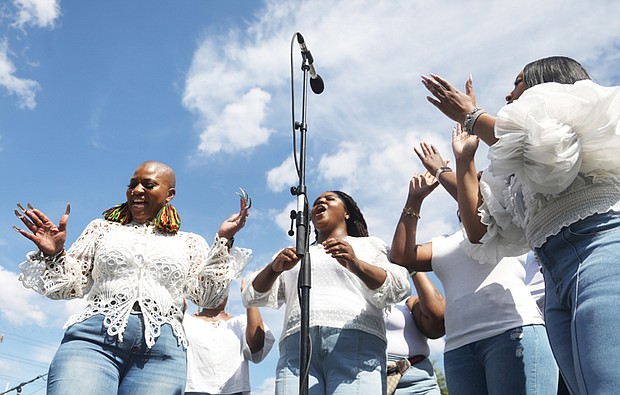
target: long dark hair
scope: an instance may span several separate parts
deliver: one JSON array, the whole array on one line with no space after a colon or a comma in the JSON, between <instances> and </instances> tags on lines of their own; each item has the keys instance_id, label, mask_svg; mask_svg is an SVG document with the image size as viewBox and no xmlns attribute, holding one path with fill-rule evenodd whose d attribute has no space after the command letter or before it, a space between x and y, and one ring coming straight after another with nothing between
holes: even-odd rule
<instances>
[{"instance_id":1,"label":"long dark hair","mask_svg":"<svg viewBox=\"0 0 620 395\"><path fill-rule=\"evenodd\" d=\"M528 64L524 68L523 77L525 84L529 87L548 82L554 82L564 84L572 84L578 81L591 79L587 72L580 63L570 58L562 56L553 56L534 61Z\"/></svg>"}]
</instances>

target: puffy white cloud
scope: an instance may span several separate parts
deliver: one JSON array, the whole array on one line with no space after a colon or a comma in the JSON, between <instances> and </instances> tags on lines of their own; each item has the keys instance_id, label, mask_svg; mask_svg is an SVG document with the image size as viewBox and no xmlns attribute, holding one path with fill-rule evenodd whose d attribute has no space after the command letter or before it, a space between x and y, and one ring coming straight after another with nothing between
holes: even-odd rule
<instances>
[{"instance_id":1,"label":"puffy white cloud","mask_svg":"<svg viewBox=\"0 0 620 395\"><path fill-rule=\"evenodd\" d=\"M267 181L267 187L274 192L281 192L287 187L294 185L298 180L293 157L291 156L286 159L277 167L269 170L266 175Z\"/></svg>"},{"instance_id":2,"label":"puffy white cloud","mask_svg":"<svg viewBox=\"0 0 620 395\"><path fill-rule=\"evenodd\" d=\"M16 69L14 65L9 58L9 49L6 41L0 41L0 86L4 87L9 93L17 96L18 100L18 104L21 108L34 109L36 106L35 94L40 88L39 84L34 80L20 78L15 75Z\"/></svg>"},{"instance_id":3,"label":"puffy white cloud","mask_svg":"<svg viewBox=\"0 0 620 395\"><path fill-rule=\"evenodd\" d=\"M237 150L252 149L265 142L278 131L290 127L289 49L292 48L296 71L301 58L293 33L301 31L314 58L314 65L325 82L325 91L319 96L310 93L308 99L309 160L308 183L310 195L326 189L341 189L351 193L361 205L374 233L388 240L405 198L409 176L423 168L410 148L422 139L436 144L447 159L452 159L450 140L452 123L428 102L419 76L433 72L443 76L460 88L471 73L474 77L474 87L479 104L492 113L501 107L517 73L529 61L549 55L567 55L582 61L599 81L619 81L616 64L619 33L610 15L620 12L620 3L609 0L596 8L576 0L566 2L508 1L495 4L480 0L464 3L451 1L432 5L404 0L381 2L369 0L297 2L293 1L269 0L245 28L207 37L198 47L186 82L184 105L198 114L203 131L201 149L213 153L225 150L226 135L235 135L236 122L223 122L229 105L235 106L235 113L247 119L247 129L260 131ZM455 204L445 192L433 192L433 204L424 207L425 231L430 236L456 228ZM251 107L257 101L241 100L253 88L270 94L270 101L262 101L262 118ZM283 164L268 173L267 186L273 192L282 191L284 181L279 179L285 168ZM300 105L300 75L297 71L295 102ZM487 164L483 146L478 159L482 168Z\"/></svg>"},{"instance_id":4,"label":"puffy white cloud","mask_svg":"<svg viewBox=\"0 0 620 395\"><path fill-rule=\"evenodd\" d=\"M230 153L249 149L266 142L272 130L262 126L265 117L266 107L270 99L270 94L258 88L253 88L241 97L239 101L227 104L220 115L213 117L213 122L201 133L199 151L209 154L217 153L221 151Z\"/></svg>"},{"instance_id":5,"label":"puffy white cloud","mask_svg":"<svg viewBox=\"0 0 620 395\"><path fill-rule=\"evenodd\" d=\"M21 28L26 26L47 27L49 28L54 27L55 22L60 15L60 9L59 0L13 0L14 5L17 9L17 14L15 18L14 25Z\"/></svg>"}]
</instances>

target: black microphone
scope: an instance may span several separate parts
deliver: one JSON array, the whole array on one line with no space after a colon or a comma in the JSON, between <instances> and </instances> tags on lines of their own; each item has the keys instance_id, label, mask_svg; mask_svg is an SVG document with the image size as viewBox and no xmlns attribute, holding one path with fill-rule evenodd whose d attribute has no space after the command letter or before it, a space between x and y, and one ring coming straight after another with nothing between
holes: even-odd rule
<instances>
[{"instance_id":1,"label":"black microphone","mask_svg":"<svg viewBox=\"0 0 620 395\"><path fill-rule=\"evenodd\" d=\"M319 94L323 92L324 88L324 83L321 77L317 74L315 69L313 65L313 58L310 52L306 46L305 42L301 33L297 32L297 38L302 54L304 54L307 59L309 67L310 81L310 85L312 90L315 94Z\"/></svg>"}]
</instances>

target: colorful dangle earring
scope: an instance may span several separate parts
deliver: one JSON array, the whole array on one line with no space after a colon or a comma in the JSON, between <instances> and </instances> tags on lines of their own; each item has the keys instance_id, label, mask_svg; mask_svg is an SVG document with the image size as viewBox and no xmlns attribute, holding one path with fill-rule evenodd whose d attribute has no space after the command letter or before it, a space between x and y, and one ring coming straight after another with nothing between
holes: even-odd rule
<instances>
[{"instance_id":1,"label":"colorful dangle earring","mask_svg":"<svg viewBox=\"0 0 620 395\"><path fill-rule=\"evenodd\" d=\"M102 213L105 219L109 221L116 222L124 225L130 222L131 214L128 206L126 202L125 203L119 204L107 210Z\"/></svg>"},{"instance_id":2,"label":"colorful dangle earring","mask_svg":"<svg viewBox=\"0 0 620 395\"><path fill-rule=\"evenodd\" d=\"M174 234L178 232L181 224L181 220L177 210L174 206L169 203L167 203L158 213L155 218L154 225L160 230L166 233Z\"/></svg>"}]
</instances>

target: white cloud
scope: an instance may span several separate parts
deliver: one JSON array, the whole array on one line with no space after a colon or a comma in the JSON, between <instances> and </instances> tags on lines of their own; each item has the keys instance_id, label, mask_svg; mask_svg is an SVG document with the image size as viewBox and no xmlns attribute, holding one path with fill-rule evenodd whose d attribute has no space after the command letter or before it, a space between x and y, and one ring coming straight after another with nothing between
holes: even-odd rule
<instances>
[{"instance_id":1,"label":"white cloud","mask_svg":"<svg viewBox=\"0 0 620 395\"><path fill-rule=\"evenodd\" d=\"M310 93L308 100L309 159L308 184L310 194L320 193L323 188L346 190L361 204L373 233L388 240L405 198L409 176L423 169L410 147L424 140L437 144L447 160L452 158L449 142L453 124L428 103L419 76L432 72L440 74L460 88L472 73L478 104L494 113L501 107L517 73L527 62L541 57L559 54L573 57L585 63L599 81L618 81L617 50L620 34L611 15L620 14L620 3L609 0L594 8L578 0L542 2L528 0L491 3L481 0L465 3L452 1L432 5L404 0L385 2L365 0L297 2L293 1L269 0L245 29L207 37L198 47L186 83L184 102L187 108L198 113L202 124L216 136L236 133L233 122L221 123L219 114L230 105L251 106L237 99L256 87L272 96L264 105L264 118L248 120L249 129L264 128L283 130L290 128L289 50L292 36L297 31L301 32L314 58L314 65L325 82L325 91L319 96ZM423 207L424 237L448 232L456 227L455 204L444 191L432 193L432 203ZM284 184L277 176L285 171L282 165L268 172L267 187L274 192L281 191ZM296 105L300 105L300 55L297 43L293 41L293 53L296 64ZM487 163L483 146L478 159L482 168ZM273 134L262 134L261 145ZM224 149L215 144L213 152ZM535 13L523 13L528 9L536 9ZM246 110L238 109L236 114L245 114ZM247 145L247 149L254 148L257 143ZM288 212L281 215L288 222Z\"/></svg>"},{"instance_id":2,"label":"white cloud","mask_svg":"<svg viewBox=\"0 0 620 395\"><path fill-rule=\"evenodd\" d=\"M273 192L282 192L285 188L295 184L298 180L297 174L293 157L289 156L277 167L269 170L266 175L267 181L267 187Z\"/></svg>"},{"instance_id":3,"label":"white cloud","mask_svg":"<svg viewBox=\"0 0 620 395\"><path fill-rule=\"evenodd\" d=\"M53 28L56 20L60 15L60 9L59 0L14 0L14 5L17 9L17 14L15 19L14 26L21 28L31 25L32 26L46 28Z\"/></svg>"},{"instance_id":4,"label":"white cloud","mask_svg":"<svg viewBox=\"0 0 620 395\"><path fill-rule=\"evenodd\" d=\"M212 122L201 134L200 139L199 151L209 154L213 154L221 151L230 153L246 150L265 143L273 130L261 126L265 118L266 107L270 100L270 94L258 88L253 88L241 97L239 101L227 104L220 115L213 117Z\"/></svg>"},{"instance_id":5,"label":"white cloud","mask_svg":"<svg viewBox=\"0 0 620 395\"><path fill-rule=\"evenodd\" d=\"M34 323L38 325L44 325L48 319L46 314L34 300L37 296L34 292L23 287L18 280L18 275L0 267L0 284L3 284L0 288L0 313L10 322L16 324Z\"/></svg>"},{"instance_id":6,"label":"white cloud","mask_svg":"<svg viewBox=\"0 0 620 395\"><path fill-rule=\"evenodd\" d=\"M0 86L4 87L10 94L18 96L18 104L21 108L34 109L36 106L35 94L40 88L39 84L35 81L32 80L19 78L15 75L16 69L14 65L9 58L8 54L9 52L7 41L0 41Z\"/></svg>"}]
</instances>

